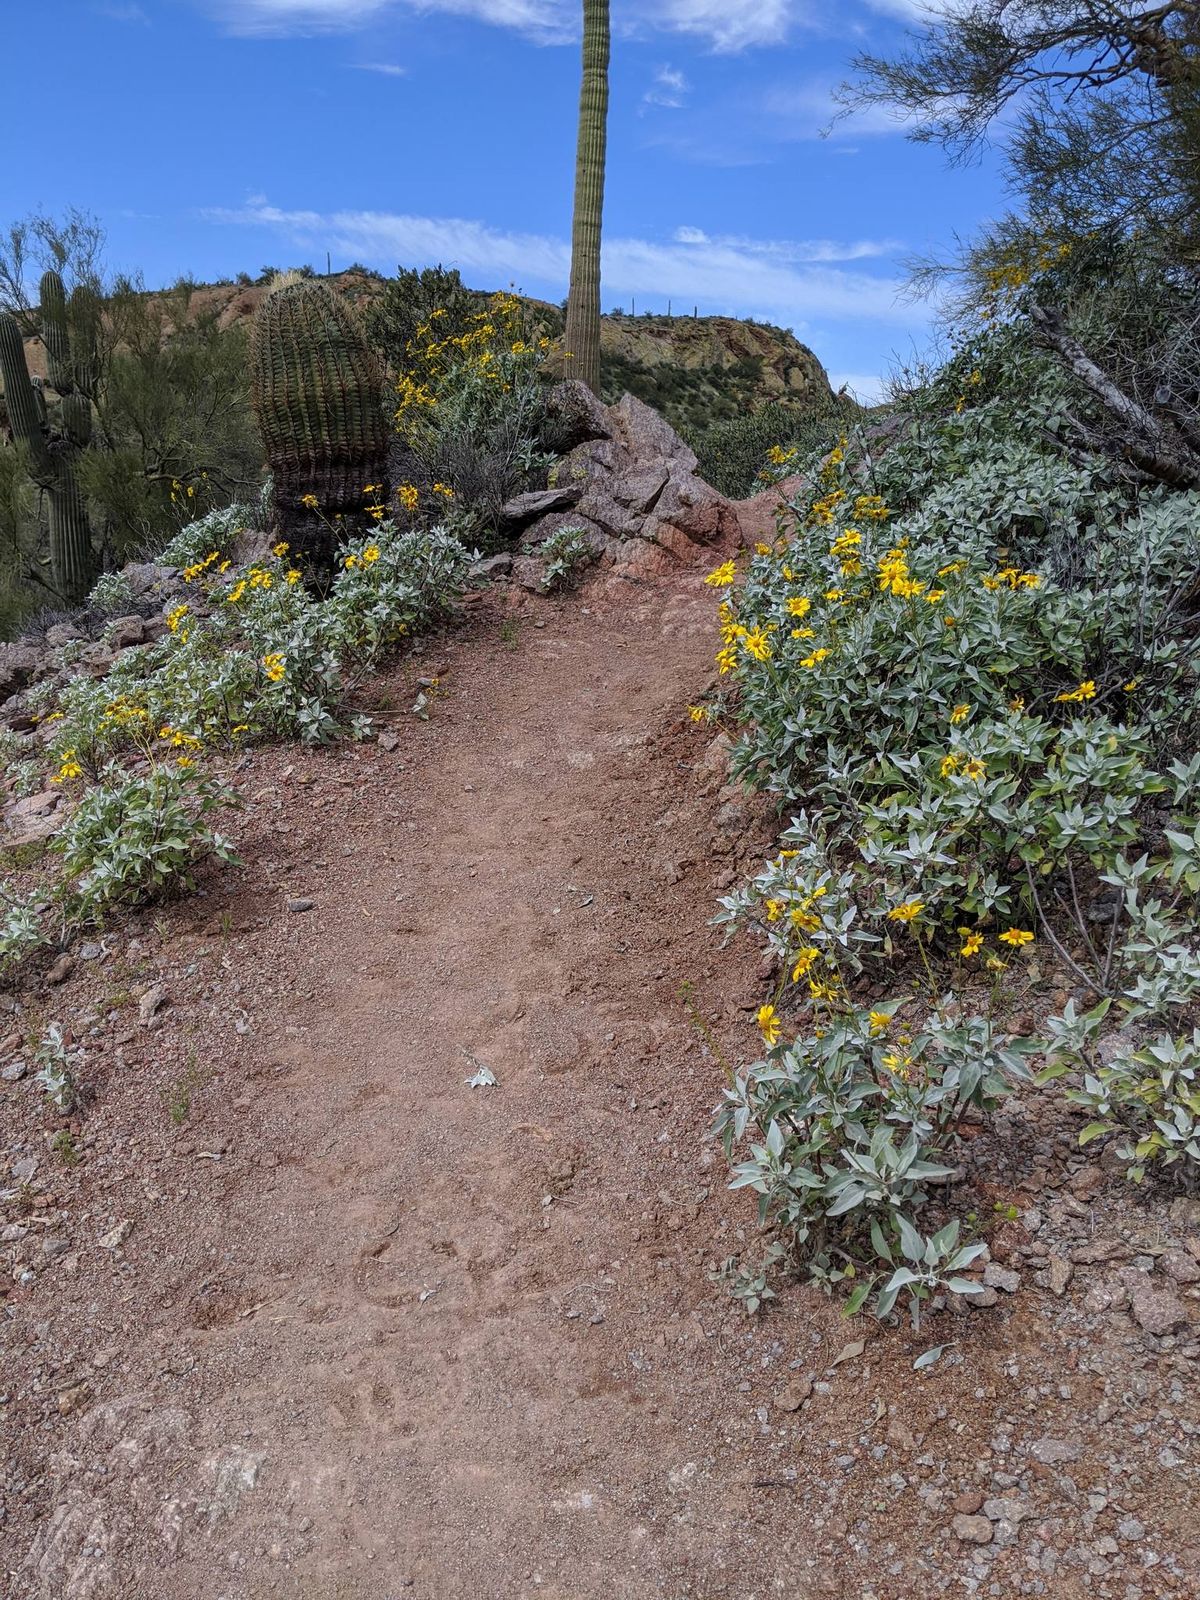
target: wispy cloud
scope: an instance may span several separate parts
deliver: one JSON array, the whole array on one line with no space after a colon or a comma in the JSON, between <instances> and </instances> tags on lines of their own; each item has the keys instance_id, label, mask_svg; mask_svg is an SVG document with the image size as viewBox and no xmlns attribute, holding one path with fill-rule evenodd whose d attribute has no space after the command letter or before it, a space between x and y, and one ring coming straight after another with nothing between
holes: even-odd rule
<instances>
[{"instance_id":1,"label":"wispy cloud","mask_svg":"<svg viewBox=\"0 0 1200 1600\"><path fill-rule=\"evenodd\" d=\"M579 27L578 0L201 0L232 32L249 35L351 31L393 10L463 16L522 32L540 44L557 43L576 38ZM827 29L828 13L821 0L616 0L613 25L620 34L636 36L656 32L695 36L715 52L730 53L753 47L779 44L800 27Z\"/></svg>"},{"instance_id":2,"label":"wispy cloud","mask_svg":"<svg viewBox=\"0 0 1200 1600\"><path fill-rule=\"evenodd\" d=\"M403 77L408 75L408 68L397 64L369 62L371 63L351 63L354 70L371 72L377 74L392 77Z\"/></svg>"},{"instance_id":3,"label":"wispy cloud","mask_svg":"<svg viewBox=\"0 0 1200 1600\"><path fill-rule=\"evenodd\" d=\"M911 124L911 118L883 106L870 106L847 114L841 113L835 95L835 83L811 79L805 82L765 87L758 103L759 117L777 139L802 140L822 138L829 134L859 137L904 134Z\"/></svg>"},{"instance_id":4,"label":"wispy cloud","mask_svg":"<svg viewBox=\"0 0 1200 1600\"><path fill-rule=\"evenodd\" d=\"M665 65L657 69L652 83L643 96L642 107L653 106L671 109L680 109L684 105L689 87L684 71Z\"/></svg>"},{"instance_id":5,"label":"wispy cloud","mask_svg":"<svg viewBox=\"0 0 1200 1600\"><path fill-rule=\"evenodd\" d=\"M887 255L889 241L786 241L714 236L694 227L683 227L667 240L612 237L605 242L603 266L605 293L673 298L676 304L700 304L708 313L754 315L801 329L816 319L910 324L919 313L909 301L900 306L901 281L889 270L871 273L851 264ZM564 290L569 277L570 243L557 237L492 228L480 221L363 211L323 213L250 204L237 209L211 209L204 214L212 222L270 229L299 247L325 249L384 267L444 262L483 282L535 284L550 294Z\"/></svg>"}]
</instances>

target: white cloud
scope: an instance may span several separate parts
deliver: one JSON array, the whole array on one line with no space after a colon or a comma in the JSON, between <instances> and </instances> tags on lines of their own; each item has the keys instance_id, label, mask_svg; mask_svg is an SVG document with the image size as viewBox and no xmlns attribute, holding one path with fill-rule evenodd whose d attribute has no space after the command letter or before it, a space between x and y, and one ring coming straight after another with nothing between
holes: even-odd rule
<instances>
[{"instance_id":1,"label":"white cloud","mask_svg":"<svg viewBox=\"0 0 1200 1600\"><path fill-rule=\"evenodd\" d=\"M797 327L816 319L910 324L921 315L910 303L900 304L901 281L887 272L873 273L838 263L861 261L887 252L886 242L778 241L708 235L695 227L682 227L668 240L610 237L605 241L603 267L605 294L671 297L677 306L698 304L709 314L753 315ZM284 210L265 204L205 212L212 222L269 228L298 246L328 250L386 268L442 262L483 283L535 283L551 295L566 291L571 251L565 238L496 229L478 221L361 211L329 213Z\"/></svg>"},{"instance_id":2,"label":"white cloud","mask_svg":"<svg viewBox=\"0 0 1200 1600\"><path fill-rule=\"evenodd\" d=\"M401 65L386 63L353 63L354 70L367 71L382 75L394 77L402 77L408 75L408 68Z\"/></svg>"},{"instance_id":3,"label":"white cloud","mask_svg":"<svg viewBox=\"0 0 1200 1600\"><path fill-rule=\"evenodd\" d=\"M684 105L689 86L688 81L683 71L665 64L656 71L653 82L643 96L642 106L656 106L671 109L679 109Z\"/></svg>"},{"instance_id":4,"label":"white cloud","mask_svg":"<svg viewBox=\"0 0 1200 1600\"><path fill-rule=\"evenodd\" d=\"M253 35L353 30L387 11L403 7L421 14L438 12L472 18L525 33L539 43L563 42L578 35L578 0L201 0L235 33ZM665 32L696 36L717 52L730 52L782 42L797 25L820 26L824 18L818 0L618 0L613 25L620 34Z\"/></svg>"},{"instance_id":5,"label":"white cloud","mask_svg":"<svg viewBox=\"0 0 1200 1600\"><path fill-rule=\"evenodd\" d=\"M659 0L650 7L637 6L639 18L645 16L652 26L702 37L717 51L736 51L752 46L781 42L809 7L795 0Z\"/></svg>"},{"instance_id":6,"label":"white cloud","mask_svg":"<svg viewBox=\"0 0 1200 1600\"><path fill-rule=\"evenodd\" d=\"M839 107L834 97L834 83L812 80L796 84L778 85L765 89L758 103L758 108L778 138L802 140L821 138L828 133L856 136L904 134L912 119L885 106L873 105L847 114L839 114Z\"/></svg>"}]
</instances>

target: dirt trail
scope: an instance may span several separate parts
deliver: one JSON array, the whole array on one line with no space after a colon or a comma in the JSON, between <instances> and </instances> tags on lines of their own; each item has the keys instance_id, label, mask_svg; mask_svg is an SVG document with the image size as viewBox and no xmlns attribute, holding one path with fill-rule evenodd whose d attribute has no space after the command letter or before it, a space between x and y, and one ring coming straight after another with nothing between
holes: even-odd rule
<instances>
[{"instance_id":1,"label":"dirt trail","mask_svg":"<svg viewBox=\"0 0 1200 1600\"><path fill-rule=\"evenodd\" d=\"M7 1364L15 1461L5 1565L18 1600L390 1600L462 1597L893 1598L920 1582L992 1593L1044 1593L1012 1570L1003 1590L988 1589L986 1558L947 1539L948 1498L992 1472L995 1436L1018 1405L1034 1432L1078 1429L1088 1385L1016 1392L1015 1371L1071 1378L1070 1338L1039 1315L959 1323L951 1332L968 1359L929 1385L910 1370L929 1338L848 1327L819 1293L792 1291L771 1318L749 1323L707 1271L752 1233L753 1207L726 1191L721 1157L703 1137L721 1073L701 1048L678 996L688 979L732 1059L753 1047L754 950L721 955L710 921L717 879L762 846L744 804L721 793L707 733L681 716L712 676L712 596L689 574L663 585L526 610L515 628L485 614L447 650L430 721L411 718L412 663L380 687L395 700L399 746L259 755L245 772L244 869L136 936L120 960L166 983L171 1001L149 1034L100 1032L90 1152L67 1204L91 1244L17 1306ZM1083 1563L1053 1580L1064 1600L1091 1586ZM833 1366L847 1340L863 1336L866 1353ZM1075 1498L1100 1480L1076 1466ZM98 975L73 979L96 1002ZM497 1086L467 1086L484 1066Z\"/></svg>"}]
</instances>

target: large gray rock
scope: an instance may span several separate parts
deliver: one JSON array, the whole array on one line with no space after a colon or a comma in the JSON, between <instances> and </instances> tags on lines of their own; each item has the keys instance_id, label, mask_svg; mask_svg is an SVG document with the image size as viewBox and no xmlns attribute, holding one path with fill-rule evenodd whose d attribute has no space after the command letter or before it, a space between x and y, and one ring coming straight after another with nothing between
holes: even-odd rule
<instances>
[{"instance_id":1,"label":"large gray rock","mask_svg":"<svg viewBox=\"0 0 1200 1600\"><path fill-rule=\"evenodd\" d=\"M498 519L501 531L512 533L520 530L548 514L569 508L578 502L583 491L582 483L567 481L545 490L527 492L513 497L501 508Z\"/></svg>"},{"instance_id":2,"label":"large gray rock","mask_svg":"<svg viewBox=\"0 0 1200 1600\"><path fill-rule=\"evenodd\" d=\"M589 440L606 439L612 437L613 427L609 411L587 386L577 379L570 379L557 384L551 392L548 401L548 409L552 424L559 435L555 442L560 451L564 453Z\"/></svg>"},{"instance_id":3,"label":"large gray rock","mask_svg":"<svg viewBox=\"0 0 1200 1600\"><path fill-rule=\"evenodd\" d=\"M656 411L629 394L610 409L572 389L569 398L588 419L587 433L554 468L554 487L575 489L578 501L571 511L552 510L529 525L521 542L526 549L535 549L553 533L569 525L585 531L592 546L626 576L647 576L702 558L706 548L739 539L740 523L736 507L697 475L697 456Z\"/></svg>"},{"instance_id":4,"label":"large gray rock","mask_svg":"<svg viewBox=\"0 0 1200 1600\"><path fill-rule=\"evenodd\" d=\"M635 458L642 460L664 460L681 473L694 473L699 460L661 414L627 392L613 410L626 442Z\"/></svg>"}]
</instances>

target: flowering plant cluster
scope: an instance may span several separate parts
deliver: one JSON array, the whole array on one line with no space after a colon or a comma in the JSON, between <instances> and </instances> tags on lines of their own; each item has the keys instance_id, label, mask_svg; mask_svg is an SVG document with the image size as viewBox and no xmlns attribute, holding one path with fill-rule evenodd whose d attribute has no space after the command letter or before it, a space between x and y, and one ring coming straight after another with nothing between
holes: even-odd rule
<instances>
[{"instance_id":1,"label":"flowering plant cluster","mask_svg":"<svg viewBox=\"0 0 1200 1600\"><path fill-rule=\"evenodd\" d=\"M1010 416L971 418L945 393L939 419L921 415L872 480L866 453L844 438L818 468L775 543L758 547L743 571L728 561L707 579L720 596L718 668L743 722L735 770L779 795L794 817L775 859L721 905L719 922L756 929L778 961L779 989L758 1015L765 1057L733 1076L717 1118L740 1186L748 1186L821 1282L854 1281L847 1308L889 1313L902 1291L914 1311L938 1288L969 1290L957 1229L921 1233L919 1216L950 1172L962 1117L987 1114L1039 1057L1040 1081L1070 1075L1069 1100L1092 1114L1085 1140L1111 1135L1135 1180L1152 1168L1200 1176L1200 759L1178 741L1200 708L1197 648L1172 622L1180 572L1195 571L1200 511L1196 495L1121 492L1099 467L1015 441ZM1028 988L1046 959L1098 1003L1080 1019L1071 1006L1034 1037L1014 1038L1003 1027L1002 991L1016 974ZM896 996L863 1012L851 993L860 973L890 976ZM950 389L988 393L990 381L973 367L946 380ZM1100 1058L1096 1041L1105 1017L1122 1025ZM794 1038L780 1011L808 1019Z\"/></svg>"},{"instance_id":2,"label":"flowering plant cluster","mask_svg":"<svg viewBox=\"0 0 1200 1600\"><path fill-rule=\"evenodd\" d=\"M400 485L397 493L405 513L414 518L437 518L472 540L485 537L503 501L544 473L555 457L540 447L546 419L543 365L552 348L550 339L529 329L522 304L513 294L499 293L477 314L456 317L444 308L435 309L406 342L403 367L397 378L395 421L410 480Z\"/></svg>"},{"instance_id":3,"label":"flowering plant cluster","mask_svg":"<svg viewBox=\"0 0 1200 1600\"><path fill-rule=\"evenodd\" d=\"M368 536L343 545L335 578L324 595L309 589L284 542L250 566L238 568L219 546L204 549L187 529L178 542L188 594L167 611L165 637L144 649L125 651L102 680L81 672L40 700L45 741L41 778L62 786L75 802L70 820L55 842L66 867L53 907L67 923L95 921L110 907L187 886L201 859L233 860L230 845L208 820L236 797L207 768L209 756L269 738L295 738L310 743L365 731L365 719L348 717L345 708L353 689L393 645L442 617L462 589L471 554L445 529L407 530L382 520ZM20 958L44 939L44 919L33 906L0 885L0 967Z\"/></svg>"}]
</instances>

